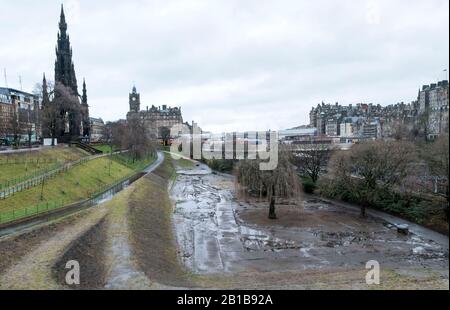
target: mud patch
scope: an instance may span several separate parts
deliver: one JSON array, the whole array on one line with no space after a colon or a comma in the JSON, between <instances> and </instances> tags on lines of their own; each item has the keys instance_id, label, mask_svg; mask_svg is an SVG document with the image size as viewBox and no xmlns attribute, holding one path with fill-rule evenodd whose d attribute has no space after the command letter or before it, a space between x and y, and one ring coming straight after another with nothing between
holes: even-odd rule
<instances>
[{"instance_id":1,"label":"mud patch","mask_svg":"<svg viewBox=\"0 0 450 310\"><path fill-rule=\"evenodd\" d=\"M215 174L197 174L193 171L178 176L171 192L172 198L176 203L174 218L181 260L196 275L215 277L219 275L238 274L245 272L293 272L320 271L333 269L346 270L351 268L365 270L366 261L377 260L385 268L399 269L420 268L443 271L444 279L448 279L448 253L437 243L413 234L406 236L397 233L395 226L381 219L370 216L364 219L359 218L359 212L317 199L306 199L302 201L278 201L276 211L278 220L268 219L268 203L251 198L238 202L235 197L232 177Z\"/></svg>"},{"instance_id":2,"label":"mud patch","mask_svg":"<svg viewBox=\"0 0 450 310\"><path fill-rule=\"evenodd\" d=\"M66 251L56 262L52 270L53 276L56 282L63 287L70 289L79 289L83 290L92 289L101 289L105 284L106 267L104 263L105 257L107 222L105 218L104 218L70 245ZM75 260L79 262L80 266L80 285L68 286L66 283L65 279L67 271L66 263L71 260Z\"/></svg>"},{"instance_id":3,"label":"mud patch","mask_svg":"<svg viewBox=\"0 0 450 310\"><path fill-rule=\"evenodd\" d=\"M4 272L26 254L38 247L40 243L48 239L48 236L56 235L67 226L79 220L83 220L84 217L88 216L89 211L82 211L82 212L72 215L49 224L34 228L17 235L0 238L0 274Z\"/></svg>"}]
</instances>

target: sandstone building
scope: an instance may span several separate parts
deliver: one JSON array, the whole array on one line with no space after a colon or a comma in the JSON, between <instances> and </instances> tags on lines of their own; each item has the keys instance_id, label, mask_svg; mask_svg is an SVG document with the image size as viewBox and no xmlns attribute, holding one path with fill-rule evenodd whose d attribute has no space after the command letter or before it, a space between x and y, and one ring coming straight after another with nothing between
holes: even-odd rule
<instances>
[{"instance_id":1,"label":"sandstone building","mask_svg":"<svg viewBox=\"0 0 450 310\"><path fill-rule=\"evenodd\" d=\"M141 101L140 95L137 91L136 87L133 87L132 91L129 95L129 111L127 115L127 122L134 118L138 118L144 121L150 135L161 140L167 138L170 131L173 126L183 124L183 120L181 108L177 107L169 107L165 105L158 107L153 106L150 108L146 106L146 110L141 110Z\"/></svg>"},{"instance_id":2,"label":"sandstone building","mask_svg":"<svg viewBox=\"0 0 450 310\"><path fill-rule=\"evenodd\" d=\"M11 88L0 88L0 138L6 143L12 143L17 138L23 142L29 142L30 138L32 143L36 142L40 138L41 132L41 128L39 120L39 111L41 102L38 96Z\"/></svg>"},{"instance_id":3,"label":"sandstone building","mask_svg":"<svg viewBox=\"0 0 450 310\"><path fill-rule=\"evenodd\" d=\"M318 135L335 137L358 138L372 138L391 137L399 125L404 127L411 133L431 139L435 138L445 131L448 131L449 108L448 85L448 81L444 80L434 84L423 86L419 92L417 100L407 104L402 102L392 105L385 106L361 103L354 105L343 106L339 104L328 104L322 103L311 109L310 116L310 127L317 128Z\"/></svg>"}]
</instances>

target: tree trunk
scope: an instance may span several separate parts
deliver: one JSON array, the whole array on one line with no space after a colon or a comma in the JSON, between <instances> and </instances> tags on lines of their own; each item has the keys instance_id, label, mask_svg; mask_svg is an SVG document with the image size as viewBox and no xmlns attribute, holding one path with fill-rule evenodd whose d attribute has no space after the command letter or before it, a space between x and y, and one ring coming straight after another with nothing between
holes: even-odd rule
<instances>
[{"instance_id":1,"label":"tree trunk","mask_svg":"<svg viewBox=\"0 0 450 310\"><path fill-rule=\"evenodd\" d=\"M270 205L269 210L269 219L277 219L276 213L275 210L275 185L273 185L272 189L272 193Z\"/></svg>"},{"instance_id":2,"label":"tree trunk","mask_svg":"<svg viewBox=\"0 0 450 310\"><path fill-rule=\"evenodd\" d=\"M367 217L366 216L366 206L365 201L361 206L361 211L360 216L363 218Z\"/></svg>"}]
</instances>

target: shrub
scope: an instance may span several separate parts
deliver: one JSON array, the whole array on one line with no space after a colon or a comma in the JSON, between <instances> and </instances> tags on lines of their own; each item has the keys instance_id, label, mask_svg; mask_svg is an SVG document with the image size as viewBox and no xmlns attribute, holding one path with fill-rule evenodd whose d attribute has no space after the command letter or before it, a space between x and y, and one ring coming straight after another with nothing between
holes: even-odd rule
<instances>
[{"instance_id":1,"label":"shrub","mask_svg":"<svg viewBox=\"0 0 450 310\"><path fill-rule=\"evenodd\" d=\"M204 160L205 163L213 170L220 172L226 173L230 173L233 171L234 165L234 161L232 160L217 159L214 159L210 160Z\"/></svg>"},{"instance_id":2,"label":"shrub","mask_svg":"<svg viewBox=\"0 0 450 310\"><path fill-rule=\"evenodd\" d=\"M306 193L313 194L316 188L316 184L310 179L312 178L303 178L302 183L304 192Z\"/></svg>"}]
</instances>

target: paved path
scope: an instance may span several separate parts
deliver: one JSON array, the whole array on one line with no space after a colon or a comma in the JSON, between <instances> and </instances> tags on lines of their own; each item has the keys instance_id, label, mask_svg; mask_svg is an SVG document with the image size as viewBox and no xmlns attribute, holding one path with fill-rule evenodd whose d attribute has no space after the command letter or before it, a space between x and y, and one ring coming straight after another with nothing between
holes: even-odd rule
<instances>
[{"instance_id":1,"label":"paved path","mask_svg":"<svg viewBox=\"0 0 450 310\"><path fill-rule=\"evenodd\" d=\"M162 163L163 162L165 157L164 156L163 152L158 152L157 154L157 158L155 162L144 170L145 173L150 173L157 169Z\"/></svg>"},{"instance_id":2,"label":"paved path","mask_svg":"<svg viewBox=\"0 0 450 310\"><path fill-rule=\"evenodd\" d=\"M398 217L388 214L384 212L372 209L367 209L366 214L374 217L379 218L393 225L407 224L411 232L423 238L427 239L432 240L442 246L444 249L449 250L449 237L425 227L419 225ZM338 206L353 210L353 211L357 212L361 211L359 207L348 203L332 200L312 195L305 194L305 197L314 199L318 199L327 202L331 203Z\"/></svg>"},{"instance_id":3,"label":"paved path","mask_svg":"<svg viewBox=\"0 0 450 310\"><path fill-rule=\"evenodd\" d=\"M30 148L14 150L12 149L4 150L0 150L0 155L7 154L12 154L28 152L44 150L44 149L48 149L53 148L49 146L47 147L40 146L42 147L34 148L28 149Z\"/></svg>"}]
</instances>

